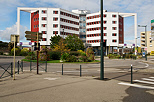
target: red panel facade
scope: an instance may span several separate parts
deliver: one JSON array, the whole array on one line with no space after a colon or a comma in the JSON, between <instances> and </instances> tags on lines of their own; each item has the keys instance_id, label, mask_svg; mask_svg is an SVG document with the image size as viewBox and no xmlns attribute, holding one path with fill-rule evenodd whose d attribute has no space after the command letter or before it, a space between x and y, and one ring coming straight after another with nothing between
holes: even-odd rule
<instances>
[{"instance_id":1,"label":"red panel facade","mask_svg":"<svg viewBox=\"0 0 154 102\"><path fill-rule=\"evenodd\" d=\"M39 25L40 27L39 22L39 13L37 12L33 12L35 13L31 13L31 31L34 32L38 32L39 30Z\"/></svg>"},{"instance_id":2,"label":"red panel facade","mask_svg":"<svg viewBox=\"0 0 154 102\"><path fill-rule=\"evenodd\" d=\"M124 44L124 21L123 17L119 16L119 44Z\"/></svg>"}]
</instances>

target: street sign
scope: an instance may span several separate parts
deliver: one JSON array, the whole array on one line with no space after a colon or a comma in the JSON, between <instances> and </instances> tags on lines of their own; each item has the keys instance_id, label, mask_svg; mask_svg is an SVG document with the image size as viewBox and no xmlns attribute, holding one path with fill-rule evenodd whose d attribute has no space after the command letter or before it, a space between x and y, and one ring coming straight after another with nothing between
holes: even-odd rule
<instances>
[{"instance_id":1,"label":"street sign","mask_svg":"<svg viewBox=\"0 0 154 102\"><path fill-rule=\"evenodd\" d=\"M29 35L25 35L26 38L32 38L37 39L37 36ZM42 39L42 35L40 35L39 34L38 39Z\"/></svg>"},{"instance_id":2,"label":"street sign","mask_svg":"<svg viewBox=\"0 0 154 102\"><path fill-rule=\"evenodd\" d=\"M37 41L38 38L38 41L40 41L42 39L42 33L38 33L38 32L25 31L26 35L25 36L27 38L27 40L31 40L31 41ZM37 37L39 37L37 38ZM38 35L38 36L37 36Z\"/></svg>"},{"instance_id":3,"label":"street sign","mask_svg":"<svg viewBox=\"0 0 154 102\"><path fill-rule=\"evenodd\" d=\"M147 47L145 47L144 50L147 51Z\"/></svg>"},{"instance_id":4,"label":"street sign","mask_svg":"<svg viewBox=\"0 0 154 102\"><path fill-rule=\"evenodd\" d=\"M36 34L37 36L37 32L25 31L26 34L33 34L31 35L35 34L34 35ZM38 35L42 35L42 33L38 33Z\"/></svg>"}]
</instances>

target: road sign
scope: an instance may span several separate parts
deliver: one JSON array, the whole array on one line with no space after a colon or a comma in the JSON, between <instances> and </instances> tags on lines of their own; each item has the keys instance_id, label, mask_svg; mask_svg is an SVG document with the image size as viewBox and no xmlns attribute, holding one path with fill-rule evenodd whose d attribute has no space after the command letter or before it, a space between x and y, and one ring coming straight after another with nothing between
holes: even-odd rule
<instances>
[{"instance_id":1,"label":"road sign","mask_svg":"<svg viewBox=\"0 0 154 102\"><path fill-rule=\"evenodd\" d=\"M37 36L29 35L25 35L26 38L32 38L37 39ZM39 34L38 39L42 39L42 35L40 35Z\"/></svg>"},{"instance_id":2,"label":"road sign","mask_svg":"<svg viewBox=\"0 0 154 102\"><path fill-rule=\"evenodd\" d=\"M37 36L37 33L39 34L38 35L42 35L42 33L40 33L36 32L26 31L25 32L26 34L30 34L35 35L36 34Z\"/></svg>"},{"instance_id":3,"label":"road sign","mask_svg":"<svg viewBox=\"0 0 154 102\"><path fill-rule=\"evenodd\" d=\"M38 33L38 32L25 31L26 34L25 36L27 38L27 40L31 40L31 41L37 41L37 37L38 37L38 41L40 41L42 39L42 33ZM37 36L38 35L38 36Z\"/></svg>"}]
</instances>

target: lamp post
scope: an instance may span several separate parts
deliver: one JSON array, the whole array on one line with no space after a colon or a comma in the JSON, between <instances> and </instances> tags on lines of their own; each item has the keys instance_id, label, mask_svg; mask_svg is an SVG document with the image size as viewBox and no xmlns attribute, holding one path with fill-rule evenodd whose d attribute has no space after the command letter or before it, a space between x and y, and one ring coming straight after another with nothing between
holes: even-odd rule
<instances>
[{"instance_id":1,"label":"lamp post","mask_svg":"<svg viewBox=\"0 0 154 102\"><path fill-rule=\"evenodd\" d=\"M137 48L137 39L141 37L138 37L134 39L136 39L136 55L138 55Z\"/></svg>"},{"instance_id":2,"label":"lamp post","mask_svg":"<svg viewBox=\"0 0 154 102\"><path fill-rule=\"evenodd\" d=\"M100 76L100 80L104 80L104 57L103 44L103 40L104 42L103 38L104 34L103 36L103 0L101 0L101 6L100 4L101 8L101 40L100 44L101 48L101 63Z\"/></svg>"},{"instance_id":3,"label":"lamp post","mask_svg":"<svg viewBox=\"0 0 154 102\"><path fill-rule=\"evenodd\" d=\"M146 50L145 59L147 62L147 33L146 35L147 32L146 31L147 25L144 26L138 25L138 27L145 27L145 44Z\"/></svg>"},{"instance_id":4,"label":"lamp post","mask_svg":"<svg viewBox=\"0 0 154 102\"><path fill-rule=\"evenodd\" d=\"M63 30L63 40L64 38L64 28Z\"/></svg>"}]
</instances>

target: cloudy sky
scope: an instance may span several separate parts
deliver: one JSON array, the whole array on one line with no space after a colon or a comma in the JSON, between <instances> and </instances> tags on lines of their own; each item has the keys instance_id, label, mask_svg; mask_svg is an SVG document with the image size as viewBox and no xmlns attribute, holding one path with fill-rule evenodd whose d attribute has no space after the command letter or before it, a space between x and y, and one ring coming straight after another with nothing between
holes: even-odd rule
<instances>
[{"instance_id":1,"label":"cloudy sky","mask_svg":"<svg viewBox=\"0 0 154 102\"><path fill-rule=\"evenodd\" d=\"M16 30L17 14L17 7L43 7L60 8L65 9L70 11L76 9L84 9L91 10L91 12L98 12L100 9L100 1L102 0L0 0L0 13L1 11L0 18L0 40L5 41L9 41L10 39L10 34L16 34ZM151 19L154 19L154 0L104 0L104 9L108 11L108 12L112 12L131 13L137 13L138 24L143 25L148 25L147 30L150 31L151 23ZM125 37L125 43L134 43L134 18L132 17L128 17L124 19ZM30 29L30 14L25 12L21 12L21 30L20 34L22 35L21 37L21 41L26 41L24 37L25 34L24 33L25 31ZM138 28L138 36L139 36L141 31L144 31L144 28L140 28L142 27ZM138 44L140 42L138 38Z\"/></svg>"}]
</instances>

